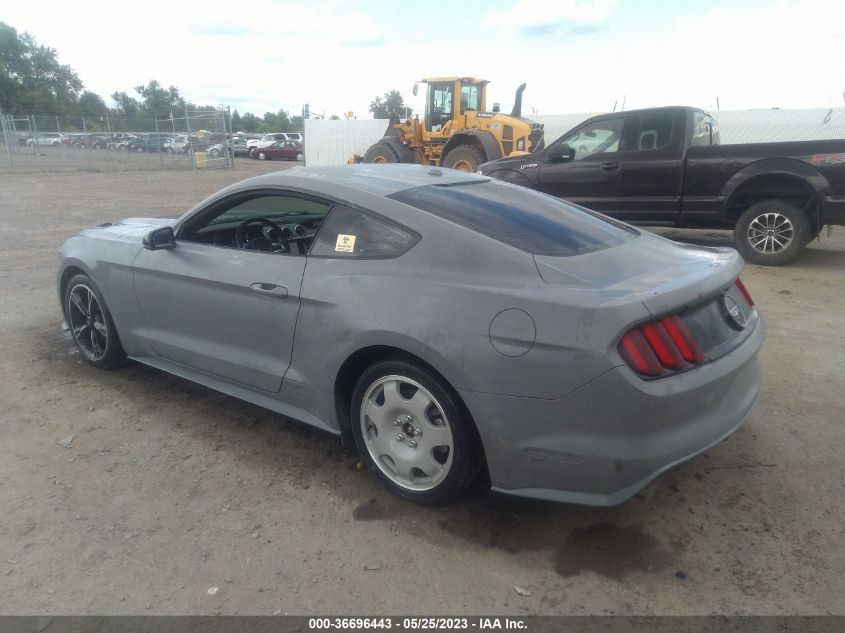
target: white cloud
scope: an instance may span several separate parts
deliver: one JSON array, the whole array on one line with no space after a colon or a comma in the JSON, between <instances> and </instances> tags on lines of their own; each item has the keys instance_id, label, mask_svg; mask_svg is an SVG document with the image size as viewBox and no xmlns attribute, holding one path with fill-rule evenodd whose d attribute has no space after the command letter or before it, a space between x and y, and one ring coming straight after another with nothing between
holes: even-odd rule
<instances>
[{"instance_id":1,"label":"white cloud","mask_svg":"<svg viewBox=\"0 0 845 633\"><path fill-rule=\"evenodd\" d=\"M615 3L615 0L517 0L515 4L506 9L493 11L484 16L482 24L487 27L497 27L503 29L517 29L530 34L540 34L560 31L579 32L592 31L604 25Z\"/></svg>"},{"instance_id":2,"label":"white cloud","mask_svg":"<svg viewBox=\"0 0 845 633\"><path fill-rule=\"evenodd\" d=\"M713 108L718 96L723 108L841 106L844 84L841 71L845 3L840 0L781 0L744 7L725 3L691 6L683 18L650 13L646 3L623 4L562 2L514 4L485 18L488 29L474 24L438 35L439 14L419 14L410 31L398 16L395 24L365 4L325 0L283 3L257 0L242 11L224 10L199 0L151 8L115 29L112 15L102 11L98 0L77 0L72 11L86 16L86 32L68 27L70 12L44 11L33 3L7 3L2 20L57 49L61 60L76 69L88 88L106 97L117 89L133 93L133 86L155 78L165 85L175 84L195 103L222 103L259 114L282 107L297 114L306 101L315 113L339 114L349 110L366 119L371 98L390 89L399 89L419 113L424 107L422 96L411 97L412 81L428 76L465 75L491 79L488 103L499 102L509 111L517 85L527 81L524 112L548 114L608 110L626 99L626 108L679 104ZM551 23L560 29L602 30L571 37L537 37L529 32Z\"/></svg>"}]
</instances>

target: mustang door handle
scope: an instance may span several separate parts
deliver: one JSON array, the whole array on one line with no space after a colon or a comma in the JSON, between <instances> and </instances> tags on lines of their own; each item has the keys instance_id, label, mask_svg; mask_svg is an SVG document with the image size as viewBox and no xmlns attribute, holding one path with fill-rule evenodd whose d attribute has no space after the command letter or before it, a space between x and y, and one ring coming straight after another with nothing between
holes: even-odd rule
<instances>
[{"instance_id":1,"label":"mustang door handle","mask_svg":"<svg viewBox=\"0 0 845 633\"><path fill-rule=\"evenodd\" d=\"M613 170L618 169L620 163L616 162L604 162L600 164L601 169L606 170Z\"/></svg>"},{"instance_id":2,"label":"mustang door handle","mask_svg":"<svg viewBox=\"0 0 845 633\"><path fill-rule=\"evenodd\" d=\"M276 298L283 299L288 296L288 289L283 286L270 283L257 282L250 285L250 289L260 294Z\"/></svg>"}]
</instances>

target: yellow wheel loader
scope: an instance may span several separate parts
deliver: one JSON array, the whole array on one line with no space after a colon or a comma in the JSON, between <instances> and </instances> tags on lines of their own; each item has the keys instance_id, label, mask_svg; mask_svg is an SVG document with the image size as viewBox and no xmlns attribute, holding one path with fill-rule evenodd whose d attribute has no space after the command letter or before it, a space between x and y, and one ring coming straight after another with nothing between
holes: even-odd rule
<instances>
[{"instance_id":1,"label":"yellow wheel loader","mask_svg":"<svg viewBox=\"0 0 845 633\"><path fill-rule=\"evenodd\" d=\"M441 166L474 173L480 164L498 158L528 154L543 148L543 125L521 118L521 104L525 83L517 89L514 107L510 115L486 110L486 86L490 82L469 77L439 77L424 79L414 85L413 94L417 95L418 83L427 84L426 108L423 122L416 115L403 122L391 123L384 138L369 148L363 157L355 156L349 162L380 163L412 163Z\"/></svg>"}]
</instances>

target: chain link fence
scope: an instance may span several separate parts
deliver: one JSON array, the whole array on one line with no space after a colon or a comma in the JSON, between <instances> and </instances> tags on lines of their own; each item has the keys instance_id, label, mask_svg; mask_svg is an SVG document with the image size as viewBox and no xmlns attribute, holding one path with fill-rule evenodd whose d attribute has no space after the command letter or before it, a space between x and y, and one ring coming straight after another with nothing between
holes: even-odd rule
<instances>
[{"instance_id":1,"label":"chain link fence","mask_svg":"<svg viewBox=\"0 0 845 633\"><path fill-rule=\"evenodd\" d=\"M200 169L233 167L234 161L229 142L231 133L228 110L222 108L208 111L172 113L166 118L131 116L118 117L107 115L95 118L60 115L36 115L0 113L0 172L52 172L85 170L98 171L118 171L156 169Z\"/></svg>"},{"instance_id":2,"label":"chain link fence","mask_svg":"<svg viewBox=\"0 0 845 633\"><path fill-rule=\"evenodd\" d=\"M764 109L721 111L710 112L719 125L721 144L759 143L840 139L845 139L845 107L830 107L807 109ZM587 113L536 115L528 117L539 123L543 123L546 146L587 119L605 113L591 112Z\"/></svg>"}]
</instances>

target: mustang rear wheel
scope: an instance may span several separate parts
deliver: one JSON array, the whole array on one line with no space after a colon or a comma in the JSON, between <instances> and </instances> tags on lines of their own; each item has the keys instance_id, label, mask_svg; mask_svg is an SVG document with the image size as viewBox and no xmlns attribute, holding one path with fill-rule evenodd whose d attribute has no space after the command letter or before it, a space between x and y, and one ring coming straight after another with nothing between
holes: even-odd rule
<instances>
[{"instance_id":1,"label":"mustang rear wheel","mask_svg":"<svg viewBox=\"0 0 845 633\"><path fill-rule=\"evenodd\" d=\"M352 431L360 454L390 490L401 496L418 502L435 503L447 501L465 490L476 477L484 457L473 426L449 387L426 369L404 360L392 360L378 363L367 369L357 382L352 399Z\"/></svg>"},{"instance_id":2,"label":"mustang rear wheel","mask_svg":"<svg viewBox=\"0 0 845 633\"><path fill-rule=\"evenodd\" d=\"M64 301L65 316L75 345L87 362L101 369L111 369L125 362L126 356L118 337L116 329L101 294L88 276L79 274L71 278L65 288Z\"/></svg>"}]
</instances>

